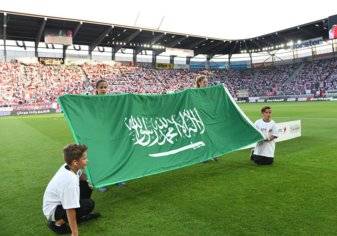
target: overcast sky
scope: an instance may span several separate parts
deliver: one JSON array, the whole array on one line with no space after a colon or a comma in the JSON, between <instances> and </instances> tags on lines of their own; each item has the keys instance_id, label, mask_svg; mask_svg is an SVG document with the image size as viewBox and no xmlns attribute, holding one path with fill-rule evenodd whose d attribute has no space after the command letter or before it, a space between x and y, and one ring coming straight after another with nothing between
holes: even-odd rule
<instances>
[{"instance_id":1,"label":"overcast sky","mask_svg":"<svg viewBox=\"0 0 337 236\"><path fill-rule=\"evenodd\" d=\"M283 29L293 26L328 17L337 13L337 0L278 1L272 0L235 0L231 1L221 0L205 0L201 1L191 0L167 0L163 1L147 0L96 0L92 1L87 0L1 0L0 10L14 11L86 20L91 20L109 23L150 28L157 28L163 18L160 30L226 39L241 39L253 37Z\"/></svg>"}]
</instances>

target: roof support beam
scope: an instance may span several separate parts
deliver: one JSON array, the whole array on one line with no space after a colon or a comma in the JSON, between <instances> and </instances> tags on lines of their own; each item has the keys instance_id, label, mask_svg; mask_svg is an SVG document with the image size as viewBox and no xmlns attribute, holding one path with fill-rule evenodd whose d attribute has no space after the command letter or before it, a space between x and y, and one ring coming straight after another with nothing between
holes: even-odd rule
<instances>
[{"instance_id":1,"label":"roof support beam","mask_svg":"<svg viewBox=\"0 0 337 236\"><path fill-rule=\"evenodd\" d=\"M177 45L181 43L183 41L188 38L188 36L184 36L182 37L181 37L166 45L166 47L170 47L173 48Z\"/></svg>"},{"instance_id":2,"label":"roof support beam","mask_svg":"<svg viewBox=\"0 0 337 236\"><path fill-rule=\"evenodd\" d=\"M256 48L258 48L262 49L262 45L259 43L260 42L255 40L251 42L256 45ZM249 49L252 50L252 49L253 48Z\"/></svg>"},{"instance_id":3,"label":"roof support beam","mask_svg":"<svg viewBox=\"0 0 337 236\"><path fill-rule=\"evenodd\" d=\"M133 52L133 65L135 66L137 63L137 54L138 54L136 49L134 49Z\"/></svg>"},{"instance_id":4,"label":"roof support beam","mask_svg":"<svg viewBox=\"0 0 337 236\"><path fill-rule=\"evenodd\" d=\"M142 31L143 30L138 30L136 31L129 36L123 40L123 43L127 44L129 43L139 35ZM119 51L119 50L124 47L121 45L114 48L115 52Z\"/></svg>"},{"instance_id":5,"label":"roof support beam","mask_svg":"<svg viewBox=\"0 0 337 236\"><path fill-rule=\"evenodd\" d=\"M202 43L206 42L208 39L206 38L204 39L198 40L198 41L194 43L189 46L193 51L194 49L195 48Z\"/></svg>"},{"instance_id":6,"label":"roof support beam","mask_svg":"<svg viewBox=\"0 0 337 236\"><path fill-rule=\"evenodd\" d=\"M166 51L165 49L152 49L152 55L155 54L156 56ZM143 51L146 50L151 50L151 49L137 48L139 49L134 49L137 55Z\"/></svg>"},{"instance_id":7,"label":"roof support beam","mask_svg":"<svg viewBox=\"0 0 337 236\"><path fill-rule=\"evenodd\" d=\"M152 67L155 68L157 63L157 55L153 50L152 59Z\"/></svg>"},{"instance_id":8,"label":"roof support beam","mask_svg":"<svg viewBox=\"0 0 337 236\"><path fill-rule=\"evenodd\" d=\"M206 65L205 66L208 71L210 68L210 61L214 55L212 54L208 54L206 58Z\"/></svg>"},{"instance_id":9,"label":"roof support beam","mask_svg":"<svg viewBox=\"0 0 337 236\"><path fill-rule=\"evenodd\" d=\"M231 55L231 58L234 51L235 53L235 49L237 48L238 41L235 41L234 47L231 47L229 54Z\"/></svg>"},{"instance_id":10,"label":"roof support beam","mask_svg":"<svg viewBox=\"0 0 337 236\"><path fill-rule=\"evenodd\" d=\"M17 46L24 49L25 50L26 50L26 46L25 41L21 41L22 43L21 45L17 39L16 41L15 41Z\"/></svg>"},{"instance_id":11,"label":"roof support beam","mask_svg":"<svg viewBox=\"0 0 337 236\"><path fill-rule=\"evenodd\" d=\"M218 47L223 44L225 44L225 42L224 41L220 41L215 44L209 47L208 50L212 50Z\"/></svg>"},{"instance_id":12,"label":"roof support beam","mask_svg":"<svg viewBox=\"0 0 337 236\"><path fill-rule=\"evenodd\" d=\"M90 55L92 51L103 41L106 36L107 35L113 30L114 26L111 26L109 27L102 32L98 37L89 47L89 53Z\"/></svg>"},{"instance_id":13,"label":"roof support beam","mask_svg":"<svg viewBox=\"0 0 337 236\"><path fill-rule=\"evenodd\" d=\"M7 14L8 13L4 12L3 19L3 32L4 48L4 59L6 63L7 59L7 50L6 46L7 32L7 23L8 21Z\"/></svg>"},{"instance_id":14,"label":"roof support beam","mask_svg":"<svg viewBox=\"0 0 337 236\"><path fill-rule=\"evenodd\" d=\"M154 69L156 66L157 60L157 56L166 50L153 50L152 53L152 65Z\"/></svg>"},{"instance_id":15,"label":"roof support beam","mask_svg":"<svg viewBox=\"0 0 337 236\"><path fill-rule=\"evenodd\" d=\"M75 29L74 30L72 35L73 39L75 38L79 31L79 30L81 27L83 23L81 20L80 23L79 21Z\"/></svg>"},{"instance_id":16,"label":"roof support beam","mask_svg":"<svg viewBox=\"0 0 337 236\"><path fill-rule=\"evenodd\" d=\"M248 46L246 40L242 41L244 42L244 44L246 52L248 52Z\"/></svg>"},{"instance_id":17,"label":"roof support beam","mask_svg":"<svg viewBox=\"0 0 337 236\"><path fill-rule=\"evenodd\" d=\"M195 56L196 56L203 53L203 52L209 54L208 51L209 51L216 48L221 45L225 43L224 41L220 41L215 43L211 45L210 45L205 48L200 48L199 50L195 50Z\"/></svg>"},{"instance_id":18,"label":"roof support beam","mask_svg":"<svg viewBox=\"0 0 337 236\"><path fill-rule=\"evenodd\" d=\"M42 35L44 31L47 20L47 18L46 16L43 20L42 25L41 23L40 28L37 36L35 40L35 44L37 44L41 41Z\"/></svg>"},{"instance_id":19,"label":"roof support beam","mask_svg":"<svg viewBox=\"0 0 337 236\"><path fill-rule=\"evenodd\" d=\"M214 54L207 54L206 60L209 61L216 55Z\"/></svg>"},{"instance_id":20,"label":"roof support beam","mask_svg":"<svg viewBox=\"0 0 337 236\"><path fill-rule=\"evenodd\" d=\"M38 47L39 43L41 40L46 24L47 20L47 17L44 17L42 24L41 23L39 31L35 39L35 56L38 57Z\"/></svg>"},{"instance_id":21,"label":"roof support beam","mask_svg":"<svg viewBox=\"0 0 337 236\"><path fill-rule=\"evenodd\" d=\"M170 55L170 64L174 65L174 58L177 56L173 55Z\"/></svg>"},{"instance_id":22,"label":"roof support beam","mask_svg":"<svg viewBox=\"0 0 337 236\"><path fill-rule=\"evenodd\" d=\"M154 52L157 56L166 51L165 49L161 49L159 50L153 50L153 54Z\"/></svg>"},{"instance_id":23,"label":"roof support beam","mask_svg":"<svg viewBox=\"0 0 337 236\"><path fill-rule=\"evenodd\" d=\"M154 45L155 44L165 36L166 36L166 34L162 34L157 36L151 41L151 45Z\"/></svg>"},{"instance_id":24,"label":"roof support beam","mask_svg":"<svg viewBox=\"0 0 337 236\"><path fill-rule=\"evenodd\" d=\"M140 48L136 49L133 49L133 64L135 65L137 62L137 55L143 51L143 50L147 50L146 49ZM166 50L152 50L152 63L156 63L156 56L160 54Z\"/></svg>"},{"instance_id":25,"label":"roof support beam","mask_svg":"<svg viewBox=\"0 0 337 236\"><path fill-rule=\"evenodd\" d=\"M252 53L250 52L249 51L250 63L251 68L253 68L253 66Z\"/></svg>"},{"instance_id":26,"label":"roof support beam","mask_svg":"<svg viewBox=\"0 0 337 236\"><path fill-rule=\"evenodd\" d=\"M74 43L74 39L76 36L79 30L83 23L81 20L80 23L79 21L76 27L73 31L72 35L73 41L73 45ZM63 48L63 59L65 59L66 55L66 51L69 45L64 45Z\"/></svg>"},{"instance_id":27,"label":"roof support beam","mask_svg":"<svg viewBox=\"0 0 337 236\"><path fill-rule=\"evenodd\" d=\"M191 58L193 57L187 56L186 59L186 64L189 66L191 62Z\"/></svg>"}]
</instances>

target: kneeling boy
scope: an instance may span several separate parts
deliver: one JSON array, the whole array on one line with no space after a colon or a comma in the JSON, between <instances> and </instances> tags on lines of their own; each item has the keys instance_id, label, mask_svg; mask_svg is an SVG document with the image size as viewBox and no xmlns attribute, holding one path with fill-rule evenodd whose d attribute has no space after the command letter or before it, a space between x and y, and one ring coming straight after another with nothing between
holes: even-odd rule
<instances>
[{"instance_id":1,"label":"kneeling boy","mask_svg":"<svg viewBox=\"0 0 337 236\"><path fill-rule=\"evenodd\" d=\"M265 138L266 139L258 143L257 144L251 156L251 160L255 162L256 164L261 165L267 165L272 164L274 159L275 143L275 139L278 137L276 123L272 120L271 119L271 115L272 111L270 106L266 106L261 109L262 119L257 120L255 123L256 128L260 130L263 134Z\"/></svg>"},{"instance_id":2,"label":"kneeling boy","mask_svg":"<svg viewBox=\"0 0 337 236\"><path fill-rule=\"evenodd\" d=\"M50 181L45 191L43 198L43 212L47 219L49 228L56 233L63 234L72 233L72 235L78 235L78 228L77 223L93 219L98 217L100 213L92 213L95 205L94 201L90 198L92 190L91 189L86 181L80 180L80 176L87 163L87 147L84 145L70 144L63 149L65 163L60 168Z\"/></svg>"}]
</instances>

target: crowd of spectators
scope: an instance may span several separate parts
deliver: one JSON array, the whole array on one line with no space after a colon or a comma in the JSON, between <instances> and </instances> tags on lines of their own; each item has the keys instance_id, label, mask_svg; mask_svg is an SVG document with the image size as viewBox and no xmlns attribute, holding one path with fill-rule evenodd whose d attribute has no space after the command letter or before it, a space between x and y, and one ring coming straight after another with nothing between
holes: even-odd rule
<instances>
[{"instance_id":1,"label":"crowd of spectators","mask_svg":"<svg viewBox=\"0 0 337 236\"><path fill-rule=\"evenodd\" d=\"M282 66L253 69L237 70L217 71L213 73L212 80L217 82L224 83L231 93L234 97L240 90L246 90L249 92L249 96L274 96L279 95L284 92L279 88L284 84L290 79L296 68L296 65L284 65Z\"/></svg>"},{"instance_id":2,"label":"crowd of spectators","mask_svg":"<svg viewBox=\"0 0 337 236\"><path fill-rule=\"evenodd\" d=\"M161 70L146 68L126 66L112 66L104 64L99 65L85 64L82 67L90 82L89 92L94 90L95 82L100 79L106 79L109 85L109 89L111 93L164 93L171 92L194 86L195 78L198 74L187 70Z\"/></svg>"},{"instance_id":3,"label":"crowd of spectators","mask_svg":"<svg viewBox=\"0 0 337 236\"><path fill-rule=\"evenodd\" d=\"M337 88L337 60L333 59L329 60L322 60L309 62L305 62L301 69L298 73L295 78L290 81L280 88L285 92L286 95L309 94L315 93L316 91L323 90L323 91L336 90Z\"/></svg>"},{"instance_id":4,"label":"crowd of spectators","mask_svg":"<svg viewBox=\"0 0 337 236\"><path fill-rule=\"evenodd\" d=\"M0 106L8 106L42 104L50 104L56 101L57 97L64 94L94 94L94 87L97 80L104 79L108 81L110 93L167 93L195 86L195 80L198 75L203 74L208 75L210 84L224 83L234 97L242 90L248 91L249 96L267 96L300 95L311 94L318 90L337 90L337 60L333 59L305 62L301 64L292 64L251 69L237 70L193 71L194 70L155 69L122 65L93 64L73 65L61 65L23 64L18 62L0 63Z\"/></svg>"},{"instance_id":5,"label":"crowd of spectators","mask_svg":"<svg viewBox=\"0 0 337 236\"><path fill-rule=\"evenodd\" d=\"M70 94L80 94L86 87L86 78L81 68L77 66L68 66L64 65L52 66L47 66L40 64L31 64L27 65L16 62L9 63L0 63L0 106L8 105L7 106L31 104L46 104L54 102L58 96L69 93Z\"/></svg>"}]
</instances>

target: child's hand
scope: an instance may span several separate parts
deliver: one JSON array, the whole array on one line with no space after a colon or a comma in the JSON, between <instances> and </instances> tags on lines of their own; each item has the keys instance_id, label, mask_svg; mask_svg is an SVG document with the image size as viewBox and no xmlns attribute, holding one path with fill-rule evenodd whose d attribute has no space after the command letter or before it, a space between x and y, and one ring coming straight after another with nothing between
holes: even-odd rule
<instances>
[{"instance_id":1,"label":"child's hand","mask_svg":"<svg viewBox=\"0 0 337 236\"><path fill-rule=\"evenodd\" d=\"M85 174L84 173L80 176L80 180L85 181L87 180L87 178Z\"/></svg>"},{"instance_id":2,"label":"child's hand","mask_svg":"<svg viewBox=\"0 0 337 236\"><path fill-rule=\"evenodd\" d=\"M267 134L265 134L264 137L264 141L269 141L270 140L270 136Z\"/></svg>"}]
</instances>

